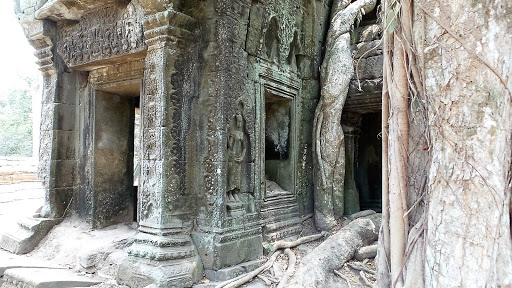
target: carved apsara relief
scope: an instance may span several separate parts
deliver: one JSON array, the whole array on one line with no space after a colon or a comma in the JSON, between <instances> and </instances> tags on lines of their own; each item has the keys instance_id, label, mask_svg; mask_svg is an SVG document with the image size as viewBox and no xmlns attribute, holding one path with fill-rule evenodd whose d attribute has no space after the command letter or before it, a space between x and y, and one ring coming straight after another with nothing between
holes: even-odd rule
<instances>
[{"instance_id":1,"label":"carved apsara relief","mask_svg":"<svg viewBox=\"0 0 512 288\"><path fill-rule=\"evenodd\" d=\"M239 102L235 115L231 121L229 131L227 146L228 155L227 182L227 200L230 202L240 202L239 194L241 190L242 183L242 166L246 156L247 142L247 138L245 130L245 120L243 114L244 107L242 102Z\"/></svg>"}]
</instances>

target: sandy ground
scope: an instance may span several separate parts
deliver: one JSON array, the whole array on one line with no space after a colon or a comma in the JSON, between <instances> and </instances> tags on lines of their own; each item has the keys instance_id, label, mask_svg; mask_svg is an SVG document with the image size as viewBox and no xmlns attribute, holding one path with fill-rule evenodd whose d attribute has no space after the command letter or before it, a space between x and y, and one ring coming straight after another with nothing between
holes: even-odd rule
<instances>
[{"instance_id":1,"label":"sandy ground","mask_svg":"<svg viewBox=\"0 0 512 288\"><path fill-rule=\"evenodd\" d=\"M127 255L125 248L129 246L136 232L136 223L130 223L114 225L101 230L92 230L88 224L75 217L69 217L54 228L35 250L28 254L19 257L46 261L69 269L83 275L88 274L92 276L101 278L106 282L92 287L98 288L127 288L116 284L115 278L118 266ZM38 181L20 184L0 185L0 232L15 227L17 218L32 215L42 205L44 194ZM266 285L263 280L256 278L251 282L243 287L252 288L277 287L277 283L271 282L281 277L288 267L288 260L286 255L280 255L272 267L262 274L271 285ZM350 287L367 287L359 276L359 272L346 265L338 269L351 283ZM299 265L302 258L320 244L322 240L317 240L292 249L297 257L297 265ZM304 221L304 227L301 237L317 233L314 227L312 219ZM344 279L332 275L338 287L349 287ZM342 228L347 222L341 221L333 232ZM366 263L367 267L375 269L373 259ZM376 283L373 275L365 274L370 281ZM7 252L0 249L0 257L7 257ZM208 279L203 279L202 283L208 283Z\"/></svg>"}]
</instances>

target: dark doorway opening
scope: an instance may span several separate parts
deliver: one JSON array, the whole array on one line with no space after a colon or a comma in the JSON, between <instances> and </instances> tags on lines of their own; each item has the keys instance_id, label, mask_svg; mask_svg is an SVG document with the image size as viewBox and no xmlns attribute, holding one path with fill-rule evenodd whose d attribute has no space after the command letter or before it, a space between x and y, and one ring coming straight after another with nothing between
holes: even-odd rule
<instances>
[{"instance_id":1,"label":"dark doorway opening","mask_svg":"<svg viewBox=\"0 0 512 288\"><path fill-rule=\"evenodd\" d=\"M359 140L356 171L356 182L359 194L361 210L370 209L381 212L382 176L382 154L381 129L381 122L382 120L381 113L362 114L361 133Z\"/></svg>"}]
</instances>

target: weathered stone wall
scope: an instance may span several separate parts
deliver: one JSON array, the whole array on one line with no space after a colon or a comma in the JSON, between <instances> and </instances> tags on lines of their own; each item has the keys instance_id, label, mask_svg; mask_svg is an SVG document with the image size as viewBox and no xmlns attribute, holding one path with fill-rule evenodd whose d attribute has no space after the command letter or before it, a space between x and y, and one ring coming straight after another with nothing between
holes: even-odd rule
<instances>
[{"instance_id":1,"label":"weathered stone wall","mask_svg":"<svg viewBox=\"0 0 512 288\"><path fill-rule=\"evenodd\" d=\"M128 252L130 256L120 274L121 282L140 286L156 279L164 286L176 283L185 287L202 275L202 266L209 278L229 278L233 272L229 267L258 259L262 254L262 229L275 215L262 215L262 206L271 206L267 200L266 179L273 181L289 192L285 203L296 206L288 212L300 221L298 214L312 213L313 207L312 131L314 112L319 99L319 71L331 4L331 0L214 0L160 1L146 0L97 2L85 0L71 9L65 8L69 0L40 2L27 10L49 20L33 22L46 24L42 37L33 37L45 76L41 141L41 169L50 207L56 208L56 216L72 198L74 210L96 228L125 220L134 205L132 191L134 108L140 96L141 126L140 176L137 207L140 233ZM369 51L361 62L364 94L374 97L379 89L379 56L372 49L376 39L362 32L355 44L356 53ZM351 84L352 100L346 105L360 115L359 107L375 109L376 105L362 99ZM280 144L279 155L275 157L266 152L265 136ZM276 238L297 232L293 218L281 231L271 231ZM133 274L148 272L153 279L136 280ZM287 113L271 118L274 105ZM155 261L148 264L140 259Z\"/></svg>"}]
</instances>

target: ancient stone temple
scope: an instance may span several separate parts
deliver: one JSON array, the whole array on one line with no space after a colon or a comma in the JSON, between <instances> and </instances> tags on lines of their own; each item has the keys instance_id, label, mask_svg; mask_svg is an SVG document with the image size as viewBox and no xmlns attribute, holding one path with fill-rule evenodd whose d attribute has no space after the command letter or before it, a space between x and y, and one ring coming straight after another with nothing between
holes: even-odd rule
<instances>
[{"instance_id":1,"label":"ancient stone temple","mask_svg":"<svg viewBox=\"0 0 512 288\"><path fill-rule=\"evenodd\" d=\"M44 78L39 171L46 190L46 200L38 218L33 218L32 230L44 235L61 217L74 213L96 228L127 221L138 221L139 232L128 251L129 256L118 272L119 282L136 288L155 283L159 287L188 287L203 277L218 280L227 279L261 265L262 243L297 235L301 232L300 216L313 212L312 122L320 91L319 74L332 0L81 0L17 0L17 12L27 37L34 48ZM374 13L365 17L354 33L354 55L359 59L342 120L346 136L347 169L345 185L347 214L359 211L360 207L377 209L380 168L379 119L382 60L378 40L381 30ZM24 254L24 239L3 237L3 248Z\"/></svg>"}]
</instances>

